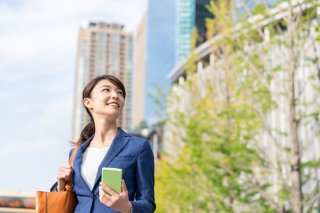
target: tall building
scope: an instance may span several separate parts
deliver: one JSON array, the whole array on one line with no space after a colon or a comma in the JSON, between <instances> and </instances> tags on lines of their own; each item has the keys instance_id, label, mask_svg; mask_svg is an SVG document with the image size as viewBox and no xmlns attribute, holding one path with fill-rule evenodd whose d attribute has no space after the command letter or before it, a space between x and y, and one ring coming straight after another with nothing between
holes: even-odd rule
<instances>
[{"instance_id":1,"label":"tall building","mask_svg":"<svg viewBox=\"0 0 320 213\"><path fill-rule=\"evenodd\" d=\"M191 53L192 47L192 36L193 30L197 29L198 33L198 38L195 44L199 45L206 41L206 30L205 19L214 17L207 9L206 5L210 3L210 0L176 0L176 29L175 50L176 48L175 57L175 64L178 64L186 58Z\"/></svg>"},{"instance_id":2,"label":"tall building","mask_svg":"<svg viewBox=\"0 0 320 213\"><path fill-rule=\"evenodd\" d=\"M134 46L134 60L133 83L133 91L132 96L134 101L132 107L132 114L134 115L132 118L132 126L135 127L141 126L141 125L144 120L145 98L144 99L145 85L145 72L146 50L146 33L147 27L146 23L147 19L145 14L140 22L136 31Z\"/></svg>"},{"instance_id":3,"label":"tall building","mask_svg":"<svg viewBox=\"0 0 320 213\"><path fill-rule=\"evenodd\" d=\"M85 85L92 79L97 76L105 74L111 74L117 76L124 84L127 90L126 103L121 116L118 121L118 125L125 129L130 129L131 125L132 75L132 35L129 33L124 31L124 26L119 24L99 22L92 22L85 28L80 27L78 38L78 44L76 66L76 76L74 100L73 121L73 138L74 140L78 139L81 132L85 125L89 122L89 118L82 104L82 91Z\"/></svg>"},{"instance_id":4,"label":"tall building","mask_svg":"<svg viewBox=\"0 0 320 213\"><path fill-rule=\"evenodd\" d=\"M148 0L147 17L146 47L145 70L145 87L144 96L145 100L144 117L148 124L154 124L160 119L164 112L156 102L160 102L163 106L165 103L163 94L166 94L170 83L167 77L169 72L174 68L174 57L175 17L175 0L162 0L160 1Z\"/></svg>"},{"instance_id":5,"label":"tall building","mask_svg":"<svg viewBox=\"0 0 320 213\"><path fill-rule=\"evenodd\" d=\"M205 19L212 16L205 7L211 0L165 0L157 1L149 0L148 4L146 22L146 34L145 61L145 70L144 107L144 119L149 124L155 124L165 116L166 98L168 90L171 86L168 76L172 69L191 52L192 40L192 32L196 26L199 36L197 42L198 46L206 40L206 35Z\"/></svg>"}]
</instances>

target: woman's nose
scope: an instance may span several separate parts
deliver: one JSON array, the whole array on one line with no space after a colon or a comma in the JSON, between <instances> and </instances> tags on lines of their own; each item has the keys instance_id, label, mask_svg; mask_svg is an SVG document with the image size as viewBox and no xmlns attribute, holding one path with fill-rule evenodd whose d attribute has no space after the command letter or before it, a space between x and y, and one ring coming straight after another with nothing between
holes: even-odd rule
<instances>
[{"instance_id":1,"label":"woman's nose","mask_svg":"<svg viewBox=\"0 0 320 213\"><path fill-rule=\"evenodd\" d=\"M118 98L118 93L116 91L112 91L111 93L111 97L114 98Z\"/></svg>"}]
</instances>

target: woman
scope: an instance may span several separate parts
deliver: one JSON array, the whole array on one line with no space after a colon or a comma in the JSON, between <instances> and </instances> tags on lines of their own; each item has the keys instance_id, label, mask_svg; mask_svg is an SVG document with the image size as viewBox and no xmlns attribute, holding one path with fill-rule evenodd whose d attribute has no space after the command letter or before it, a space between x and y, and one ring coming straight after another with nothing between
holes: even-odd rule
<instances>
[{"instance_id":1,"label":"woman","mask_svg":"<svg viewBox=\"0 0 320 213\"><path fill-rule=\"evenodd\" d=\"M77 195L78 203L74 212L81 212L85 213L92 212L98 213L103 212L134 212L154 212L156 207L154 199L154 163L153 154L149 142L144 139L127 134L122 129L117 127L116 121L122 113L126 94L125 88L121 81L114 76L110 75L103 75L94 79L87 84L83 91L83 104L90 117L90 122L82 131L79 139L77 143L79 147L75 155L73 165L65 165L59 168L57 179L57 190L63 190L66 183L73 176L73 189ZM105 184L101 183L101 171L103 167L108 167L121 168L123 173L122 188L122 192L119 194L115 192Z\"/></svg>"}]
</instances>

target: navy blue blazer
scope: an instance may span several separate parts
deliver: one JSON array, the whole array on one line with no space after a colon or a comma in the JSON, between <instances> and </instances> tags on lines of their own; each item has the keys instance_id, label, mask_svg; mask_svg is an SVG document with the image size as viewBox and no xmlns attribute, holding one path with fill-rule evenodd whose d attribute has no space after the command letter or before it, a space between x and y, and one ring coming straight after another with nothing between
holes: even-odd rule
<instances>
[{"instance_id":1,"label":"navy blue blazer","mask_svg":"<svg viewBox=\"0 0 320 213\"><path fill-rule=\"evenodd\" d=\"M78 149L73 161L74 175L74 182L73 189L77 195L78 203L75 210L76 213L102 213L100 212L112 213L117 212L101 203L99 199L99 184L101 180L101 171L103 167L110 167L121 168L123 172L123 176L128 192L128 196L133 208L133 213L150 213L155 211L156 207L154 196L154 157L149 142L142 138L130 135L125 132L119 127L118 131L106 155L102 161L98 169L97 175L93 189L91 190L81 175L81 166L83 157L83 153L88 146L93 137L92 136L84 143ZM71 149L70 154L73 153Z\"/></svg>"}]
</instances>

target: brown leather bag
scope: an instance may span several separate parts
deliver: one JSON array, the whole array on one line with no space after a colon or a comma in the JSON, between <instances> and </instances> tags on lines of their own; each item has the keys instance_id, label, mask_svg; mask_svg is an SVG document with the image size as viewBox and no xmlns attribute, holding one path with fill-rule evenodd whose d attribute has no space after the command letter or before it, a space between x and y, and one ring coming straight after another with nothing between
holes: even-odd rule
<instances>
[{"instance_id":1,"label":"brown leather bag","mask_svg":"<svg viewBox=\"0 0 320 213\"><path fill-rule=\"evenodd\" d=\"M77 199L76 195L72 190L72 181L71 181L67 183L66 182L65 190L63 191L49 192L41 191L37 191L36 194L36 213L73 213L77 204ZM74 149L72 154L69 160L69 164L73 166L73 159L75 155L78 148L78 146L77 145ZM72 177L71 180L73 179Z\"/></svg>"}]
</instances>

